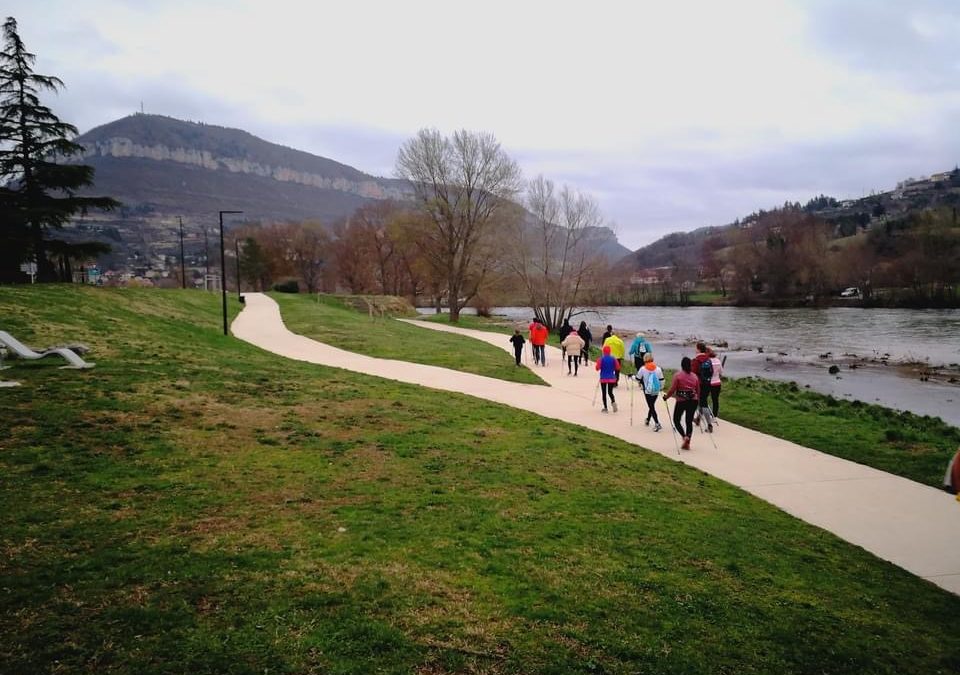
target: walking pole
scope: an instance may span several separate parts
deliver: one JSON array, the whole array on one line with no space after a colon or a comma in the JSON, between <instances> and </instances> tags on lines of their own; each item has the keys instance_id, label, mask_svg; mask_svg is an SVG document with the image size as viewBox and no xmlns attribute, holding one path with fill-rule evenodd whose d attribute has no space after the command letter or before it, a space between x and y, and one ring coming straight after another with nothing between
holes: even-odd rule
<instances>
[{"instance_id":1,"label":"walking pole","mask_svg":"<svg viewBox=\"0 0 960 675\"><path fill-rule=\"evenodd\" d=\"M561 347L562 351L561 362L560 360L561 371L561 375L562 373L563 366L566 359L566 349L565 347Z\"/></svg>"},{"instance_id":2,"label":"walking pole","mask_svg":"<svg viewBox=\"0 0 960 675\"><path fill-rule=\"evenodd\" d=\"M676 450L678 455L680 455L679 445L677 441L677 433L675 423L671 414L669 406L668 399L664 397L663 401L667 410L668 418L668 422L671 428Z\"/></svg>"},{"instance_id":3,"label":"walking pole","mask_svg":"<svg viewBox=\"0 0 960 675\"><path fill-rule=\"evenodd\" d=\"M634 384L632 380L628 380L628 385L630 392L630 426L633 426L634 400Z\"/></svg>"},{"instance_id":4,"label":"walking pole","mask_svg":"<svg viewBox=\"0 0 960 675\"><path fill-rule=\"evenodd\" d=\"M600 382L598 378L596 389L595 387L595 390L593 395L592 406L593 407L595 407L598 391L599 393L600 386Z\"/></svg>"}]
</instances>

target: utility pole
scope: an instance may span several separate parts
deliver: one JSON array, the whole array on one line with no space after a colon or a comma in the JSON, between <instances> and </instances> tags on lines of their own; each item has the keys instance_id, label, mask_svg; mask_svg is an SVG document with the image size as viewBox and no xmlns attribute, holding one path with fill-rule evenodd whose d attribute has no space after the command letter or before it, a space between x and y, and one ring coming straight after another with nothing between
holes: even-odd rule
<instances>
[{"instance_id":1,"label":"utility pole","mask_svg":"<svg viewBox=\"0 0 960 675\"><path fill-rule=\"evenodd\" d=\"M181 270L182 288L185 289L186 287L185 271L184 248L183 226L182 221L182 217L178 217L179 225Z\"/></svg>"},{"instance_id":2,"label":"utility pole","mask_svg":"<svg viewBox=\"0 0 960 675\"><path fill-rule=\"evenodd\" d=\"M205 262L205 288L210 275L209 258L208 228L205 224L203 227L204 242Z\"/></svg>"}]
</instances>

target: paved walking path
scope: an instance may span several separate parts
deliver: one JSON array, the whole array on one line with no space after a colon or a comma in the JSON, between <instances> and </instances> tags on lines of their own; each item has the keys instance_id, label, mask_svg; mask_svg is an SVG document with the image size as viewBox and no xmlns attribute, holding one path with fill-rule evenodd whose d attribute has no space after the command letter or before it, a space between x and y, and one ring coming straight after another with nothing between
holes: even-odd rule
<instances>
[{"instance_id":1,"label":"paved walking path","mask_svg":"<svg viewBox=\"0 0 960 675\"><path fill-rule=\"evenodd\" d=\"M547 347L547 368L533 367L550 386L513 383L432 366L371 357L342 350L290 332L283 324L277 304L264 294L247 293L245 307L231 326L236 337L285 357L359 372L442 390L455 391L519 408L542 416L588 427L681 461L734 484L801 519L818 526L952 592L960 595L960 503L943 491L725 422L714 433L717 449L703 434L695 433L692 451L677 451L662 400L657 409L665 429L657 434L643 424L647 406L638 389L634 394L634 425L630 425L630 388L626 379L617 390L619 413L603 414L592 405L597 379L591 365L575 377L567 376L558 348ZM458 328L427 322L410 322L426 329L454 332L485 341L512 352L507 335Z\"/></svg>"}]
</instances>

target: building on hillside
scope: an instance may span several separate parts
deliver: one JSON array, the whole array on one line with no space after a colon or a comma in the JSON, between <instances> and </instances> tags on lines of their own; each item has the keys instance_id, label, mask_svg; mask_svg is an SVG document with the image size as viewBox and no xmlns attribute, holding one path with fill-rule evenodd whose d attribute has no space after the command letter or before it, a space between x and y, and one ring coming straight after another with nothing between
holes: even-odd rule
<instances>
[{"instance_id":1,"label":"building on hillside","mask_svg":"<svg viewBox=\"0 0 960 675\"><path fill-rule=\"evenodd\" d=\"M667 266L652 268L646 268L638 270L630 276L630 286L642 286L655 285L665 281L669 281L672 277L672 267Z\"/></svg>"}]
</instances>

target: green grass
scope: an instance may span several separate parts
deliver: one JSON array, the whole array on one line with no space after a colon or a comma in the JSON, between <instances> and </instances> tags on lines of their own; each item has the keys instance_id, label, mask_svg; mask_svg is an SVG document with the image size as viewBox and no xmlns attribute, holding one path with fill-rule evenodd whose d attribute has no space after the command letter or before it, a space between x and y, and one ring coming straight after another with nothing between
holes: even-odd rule
<instances>
[{"instance_id":1,"label":"green grass","mask_svg":"<svg viewBox=\"0 0 960 675\"><path fill-rule=\"evenodd\" d=\"M486 402L287 360L220 334L219 297L193 291L121 290L40 286L0 289L1 326L34 345L79 339L93 346L94 371L59 371L56 362L18 363L3 375L25 385L0 391L0 672L233 673L948 673L960 670L960 599L707 475L616 439Z\"/></svg>"},{"instance_id":2,"label":"green grass","mask_svg":"<svg viewBox=\"0 0 960 675\"><path fill-rule=\"evenodd\" d=\"M947 424L939 418L895 411L878 405L843 400L810 391L793 384L753 378L740 378L724 384L720 400L720 418L816 449L939 488L948 462L960 445L960 429Z\"/></svg>"},{"instance_id":3,"label":"green grass","mask_svg":"<svg viewBox=\"0 0 960 675\"><path fill-rule=\"evenodd\" d=\"M494 346L471 338L415 327L389 317L371 319L369 315L344 306L336 296L325 296L320 304L311 296L275 293L270 296L278 302L285 323L291 331L343 349L381 358L393 359L448 368L509 381L534 384L545 383L527 368L517 368L511 354Z\"/></svg>"}]
</instances>

